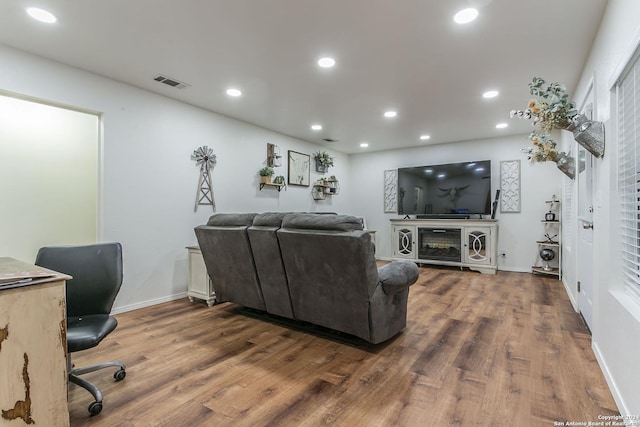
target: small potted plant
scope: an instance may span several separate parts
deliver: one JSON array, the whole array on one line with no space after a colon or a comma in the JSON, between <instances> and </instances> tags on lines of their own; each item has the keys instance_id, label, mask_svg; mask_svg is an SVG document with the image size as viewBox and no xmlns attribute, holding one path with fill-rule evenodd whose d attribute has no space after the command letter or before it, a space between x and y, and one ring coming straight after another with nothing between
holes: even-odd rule
<instances>
[{"instance_id":1,"label":"small potted plant","mask_svg":"<svg viewBox=\"0 0 640 427\"><path fill-rule=\"evenodd\" d=\"M268 166L266 166L259 170L259 174L261 178L261 183L267 184L271 183L271 178L274 174L274 169Z\"/></svg>"},{"instance_id":2,"label":"small potted plant","mask_svg":"<svg viewBox=\"0 0 640 427\"><path fill-rule=\"evenodd\" d=\"M285 177L281 175L277 175L273 180L274 184L283 185L285 185Z\"/></svg>"},{"instance_id":3,"label":"small potted plant","mask_svg":"<svg viewBox=\"0 0 640 427\"><path fill-rule=\"evenodd\" d=\"M323 200L326 198L325 194L323 190L323 187L319 186L314 186L314 187L312 191L312 195L314 200Z\"/></svg>"},{"instance_id":4,"label":"small potted plant","mask_svg":"<svg viewBox=\"0 0 640 427\"><path fill-rule=\"evenodd\" d=\"M334 165L334 158L329 155L326 151L319 151L313 154L315 160L316 166L316 172L325 173L327 172L329 167Z\"/></svg>"}]
</instances>

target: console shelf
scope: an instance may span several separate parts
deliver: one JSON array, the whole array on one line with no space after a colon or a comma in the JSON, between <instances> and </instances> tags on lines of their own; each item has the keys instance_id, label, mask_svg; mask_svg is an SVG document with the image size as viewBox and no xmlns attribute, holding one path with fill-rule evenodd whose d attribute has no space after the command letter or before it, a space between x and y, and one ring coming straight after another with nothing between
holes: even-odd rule
<instances>
[{"instance_id":1,"label":"console shelf","mask_svg":"<svg viewBox=\"0 0 640 427\"><path fill-rule=\"evenodd\" d=\"M544 219L541 220L544 236L548 239L536 241L538 253L534 264L531 269L532 273L537 274L551 275L560 278L562 273L561 269L562 263L561 259L562 253L561 238L562 234L561 227L561 206L559 200L555 200L555 195L552 200L545 201L548 207L548 211L544 215ZM544 249L547 255L552 253L551 259L546 260L542 258Z\"/></svg>"},{"instance_id":2,"label":"console shelf","mask_svg":"<svg viewBox=\"0 0 640 427\"><path fill-rule=\"evenodd\" d=\"M418 263L458 266L467 268L487 274L495 274L497 270L497 220L465 219L391 219L392 259L411 259Z\"/></svg>"}]
</instances>

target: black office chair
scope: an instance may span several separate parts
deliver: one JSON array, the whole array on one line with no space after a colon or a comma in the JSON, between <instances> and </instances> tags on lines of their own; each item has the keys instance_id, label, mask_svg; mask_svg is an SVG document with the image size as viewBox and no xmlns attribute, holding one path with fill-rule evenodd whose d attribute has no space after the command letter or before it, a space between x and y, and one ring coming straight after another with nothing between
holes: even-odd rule
<instances>
[{"instance_id":1,"label":"black office chair","mask_svg":"<svg viewBox=\"0 0 640 427\"><path fill-rule=\"evenodd\" d=\"M34 264L69 275L73 278L67 282L66 290L67 314L67 360L69 381L82 387L89 391L96 400L87 407L92 417L102 411L102 392L94 385L78 376L107 367L117 367L121 368L113 375L116 381L122 380L126 377L125 365L120 362L108 362L81 368L75 368L71 361L71 353L95 347L110 333L116 328L117 322L110 312L122 282L122 249L120 243L106 243L93 245L44 247L39 250Z\"/></svg>"}]
</instances>

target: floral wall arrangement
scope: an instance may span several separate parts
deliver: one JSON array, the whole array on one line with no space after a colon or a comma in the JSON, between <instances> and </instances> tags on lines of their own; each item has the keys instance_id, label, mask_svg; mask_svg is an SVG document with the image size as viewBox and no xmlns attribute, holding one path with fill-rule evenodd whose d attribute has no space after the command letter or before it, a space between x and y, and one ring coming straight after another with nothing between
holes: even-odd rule
<instances>
[{"instance_id":1,"label":"floral wall arrangement","mask_svg":"<svg viewBox=\"0 0 640 427\"><path fill-rule=\"evenodd\" d=\"M316 172L325 173L327 172L329 167L334 166L334 158L325 151L319 151L313 154L316 164Z\"/></svg>"},{"instance_id":2,"label":"floral wall arrangement","mask_svg":"<svg viewBox=\"0 0 640 427\"><path fill-rule=\"evenodd\" d=\"M534 129L527 138L533 143L530 147L523 149L532 163L551 161L555 162L566 175L573 179L575 175L575 160L566 153L557 151L557 143L550 137L550 132L556 129L562 129L572 131L576 141L582 145L596 157L601 157L604 153L604 128L602 123L590 120L582 114L578 113L574 102L570 101L565 85L557 83L546 84L545 80L535 76L529 86L530 94L538 98L529 101L527 108L523 110L512 110L510 114L512 118L515 117L532 120Z\"/></svg>"}]
</instances>

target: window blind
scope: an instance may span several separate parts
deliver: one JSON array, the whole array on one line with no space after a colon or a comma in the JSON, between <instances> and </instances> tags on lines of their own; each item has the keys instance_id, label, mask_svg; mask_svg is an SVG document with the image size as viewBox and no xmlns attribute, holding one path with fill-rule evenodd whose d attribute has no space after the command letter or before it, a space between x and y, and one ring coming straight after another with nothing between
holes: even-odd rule
<instances>
[{"instance_id":1,"label":"window blind","mask_svg":"<svg viewBox=\"0 0 640 427\"><path fill-rule=\"evenodd\" d=\"M636 301L640 301L640 139L640 69L638 52L636 52L622 78L618 81L616 89L618 104L618 116L617 127L618 141L617 166L620 220L619 227L622 249L623 278L625 289Z\"/></svg>"}]
</instances>

